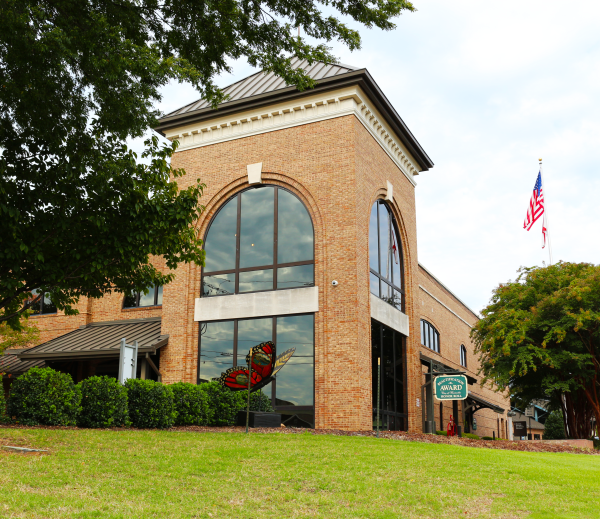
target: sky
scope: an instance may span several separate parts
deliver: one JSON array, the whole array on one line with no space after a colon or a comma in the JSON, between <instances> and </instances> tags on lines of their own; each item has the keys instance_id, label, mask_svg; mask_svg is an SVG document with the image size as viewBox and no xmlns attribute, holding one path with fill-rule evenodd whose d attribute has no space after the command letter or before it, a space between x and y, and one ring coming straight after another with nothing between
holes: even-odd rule
<instances>
[{"instance_id":1,"label":"sky","mask_svg":"<svg viewBox=\"0 0 600 519\"><path fill-rule=\"evenodd\" d=\"M363 47L354 53L335 43L332 50L340 62L367 69L436 165L416 178L418 260L475 312L484 308L498 284L515 278L519 267L549 264L548 248L542 249L541 220L528 233L522 227L539 168L538 158L543 158L544 190L553 260L600 263L600 31L600 3L589 1L563 3L553 0L486 2L479 0L413 0L418 12L401 15L394 31L369 30L352 23L361 33ZM165 87L159 109L166 113L199 98L191 86L172 84ZM257 71L242 61L233 63L233 73L218 78L219 86L226 86Z\"/></svg>"}]
</instances>

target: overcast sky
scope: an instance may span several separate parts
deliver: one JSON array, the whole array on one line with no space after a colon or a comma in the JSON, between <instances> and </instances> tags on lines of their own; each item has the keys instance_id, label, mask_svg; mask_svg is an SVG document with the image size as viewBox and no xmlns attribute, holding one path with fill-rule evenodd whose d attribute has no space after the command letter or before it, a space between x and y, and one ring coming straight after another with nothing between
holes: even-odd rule
<instances>
[{"instance_id":1,"label":"overcast sky","mask_svg":"<svg viewBox=\"0 0 600 519\"><path fill-rule=\"evenodd\" d=\"M538 170L538 158L543 158L546 202L554 260L600 263L599 223L600 219L600 37L600 3L591 1L565 2L542 0L483 2L479 0L414 0L417 12L400 16L395 32L360 29L363 40L362 50L352 53L335 44L334 51L342 63L367 68L436 165L417 177L418 260L476 312L488 303L493 287L515 277L517 268L548 263L548 251L541 248L541 221L537 222L529 233L522 228ZM166 113L198 98L197 92L185 84L166 87L160 109ZM218 83L223 87L254 72L246 63L235 63L234 74L221 77Z\"/></svg>"}]
</instances>

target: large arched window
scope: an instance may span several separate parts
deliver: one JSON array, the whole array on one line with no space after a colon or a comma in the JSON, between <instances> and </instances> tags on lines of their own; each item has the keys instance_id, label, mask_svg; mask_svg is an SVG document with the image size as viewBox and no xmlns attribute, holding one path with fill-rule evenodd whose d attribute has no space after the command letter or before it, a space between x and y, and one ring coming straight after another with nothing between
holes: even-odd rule
<instances>
[{"instance_id":1,"label":"large arched window","mask_svg":"<svg viewBox=\"0 0 600 519\"><path fill-rule=\"evenodd\" d=\"M461 345L460 350L460 365L466 368L467 366L467 351L465 346L463 345Z\"/></svg>"},{"instance_id":2,"label":"large arched window","mask_svg":"<svg viewBox=\"0 0 600 519\"><path fill-rule=\"evenodd\" d=\"M374 294L403 312L404 304L403 270L402 259L402 250L396 225L393 216L385 202L379 200L373 205L370 218L369 235L370 290Z\"/></svg>"},{"instance_id":3,"label":"large arched window","mask_svg":"<svg viewBox=\"0 0 600 519\"><path fill-rule=\"evenodd\" d=\"M283 188L272 186L260 186L245 190L231 198L219 211L211 223L205 239L206 260L202 280L202 296L211 296L294 288L314 285L314 231L309 213L297 197Z\"/></svg>"},{"instance_id":4,"label":"large arched window","mask_svg":"<svg viewBox=\"0 0 600 519\"><path fill-rule=\"evenodd\" d=\"M438 353L440 353L440 337L439 333L433 325L427 321L421 319L421 344L425 346Z\"/></svg>"}]
</instances>

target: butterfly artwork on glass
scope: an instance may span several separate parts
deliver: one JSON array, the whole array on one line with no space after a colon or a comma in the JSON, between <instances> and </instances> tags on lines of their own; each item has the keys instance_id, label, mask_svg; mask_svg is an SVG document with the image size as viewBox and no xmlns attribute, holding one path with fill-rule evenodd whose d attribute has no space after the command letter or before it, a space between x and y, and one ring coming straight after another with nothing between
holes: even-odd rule
<instances>
[{"instance_id":1,"label":"butterfly artwork on glass","mask_svg":"<svg viewBox=\"0 0 600 519\"><path fill-rule=\"evenodd\" d=\"M251 369L250 392L260 389L274 380L276 374L287 362L295 352L295 347L287 350L275 358L276 351L274 342L269 341L260 344L251 348L246 358L247 366L238 366L227 369L218 380L224 386L235 391L248 389L248 378L250 374L250 363Z\"/></svg>"}]
</instances>

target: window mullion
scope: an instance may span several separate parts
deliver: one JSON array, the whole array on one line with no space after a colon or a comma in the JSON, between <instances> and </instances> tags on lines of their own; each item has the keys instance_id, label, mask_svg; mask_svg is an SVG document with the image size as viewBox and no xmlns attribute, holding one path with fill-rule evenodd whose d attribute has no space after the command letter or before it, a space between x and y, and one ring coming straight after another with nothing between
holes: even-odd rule
<instances>
[{"instance_id":1,"label":"window mullion","mask_svg":"<svg viewBox=\"0 0 600 519\"><path fill-rule=\"evenodd\" d=\"M236 249L235 272L235 280L234 293L237 294L239 293L239 279L240 257L240 245L241 223L241 201L242 197L241 194L238 194L237 207L237 212L236 235Z\"/></svg>"},{"instance_id":2,"label":"window mullion","mask_svg":"<svg viewBox=\"0 0 600 519\"><path fill-rule=\"evenodd\" d=\"M277 290L277 282L278 248L278 196L279 188L275 187L274 192L274 232L273 255L273 290Z\"/></svg>"}]
</instances>

